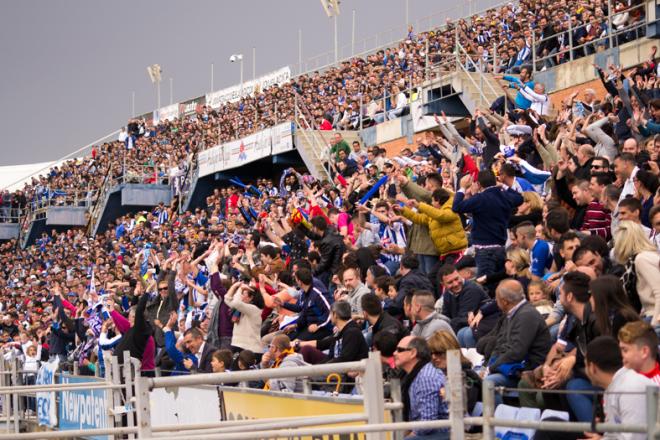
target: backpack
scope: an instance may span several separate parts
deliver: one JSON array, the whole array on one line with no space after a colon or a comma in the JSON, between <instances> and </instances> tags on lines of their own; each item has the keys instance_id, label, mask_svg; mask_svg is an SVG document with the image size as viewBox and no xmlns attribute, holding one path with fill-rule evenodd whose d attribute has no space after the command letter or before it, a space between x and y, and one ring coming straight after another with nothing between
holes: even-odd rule
<instances>
[{"instance_id":1,"label":"backpack","mask_svg":"<svg viewBox=\"0 0 660 440\"><path fill-rule=\"evenodd\" d=\"M625 265L625 272L622 274L621 279L625 293L632 307L639 313L641 312L642 306L640 298L637 291L637 275L635 265L635 261L636 255L632 255L627 261Z\"/></svg>"}]
</instances>

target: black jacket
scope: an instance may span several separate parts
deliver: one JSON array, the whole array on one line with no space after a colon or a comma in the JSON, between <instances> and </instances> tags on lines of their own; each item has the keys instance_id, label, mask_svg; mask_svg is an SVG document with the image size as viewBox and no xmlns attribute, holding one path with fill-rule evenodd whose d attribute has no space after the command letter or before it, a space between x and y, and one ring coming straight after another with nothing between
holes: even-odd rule
<instances>
[{"instance_id":1,"label":"black jacket","mask_svg":"<svg viewBox=\"0 0 660 440\"><path fill-rule=\"evenodd\" d=\"M334 228L328 228L323 236L317 241L316 245L322 258L314 271L314 276L321 276L325 274L332 274L336 272L341 264L341 260L345 247L342 237L337 232Z\"/></svg>"},{"instance_id":2,"label":"black jacket","mask_svg":"<svg viewBox=\"0 0 660 440\"><path fill-rule=\"evenodd\" d=\"M153 333L153 329L151 325L145 317L145 311L149 296L146 292L139 298L135 314L135 319L134 324L123 336L115 348L114 353L118 356L120 363L124 363L123 354L124 351L129 351L132 358L142 359L147 342L149 338Z\"/></svg>"},{"instance_id":3,"label":"black jacket","mask_svg":"<svg viewBox=\"0 0 660 440\"><path fill-rule=\"evenodd\" d=\"M429 278L418 270L412 270L398 280L397 285L397 295L390 307L391 307L390 313L394 316L399 316L403 314L403 307L404 299L408 292L411 292L417 290L427 290L433 292L434 290Z\"/></svg>"},{"instance_id":4,"label":"black jacket","mask_svg":"<svg viewBox=\"0 0 660 440\"><path fill-rule=\"evenodd\" d=\"M468 325L467 317L469 312L476 312L481 304L489 300L489 298L485 291L477 284L471 281L465 281L462 289L457 296L450 291L445 291L443 298L442 314L449 318L453 331L457 332L462 328Z\"/></svg>"},{"instance_id":5,"label":"black jacket","mask_svg":"<svg viewBox=\"0 0 660 440\"><path fill-rule=\"evenodd\" d=\"M362 332L360 328L355 322L350 320L338 334L329 336L317 341L317 349L322 351L329 350L329 359L328 363L335 363L357 361L368 357L368 348Z\"/></svg>"},{"instance_id":6,"label":"black jacket","mask_svg":"<svg viewBox=\"0 0 660 440\"><path fill-rule=\"evenodd\" d=\"M397 337L397 341L401 339L409 334L408 330L404 328L402 323L387 312L383 310L383 312L376 322L374 324L372 328L372 342L378 334L387 332L391 333Z\"/></svg>"},{"instance_id":7,"label":"black jacket","mask_svg":"<svg viewBox=\"0 0 660 440\"><path fill-rule=\"evenodd\" d=\"M178 310L178 299L175 290L175 281L176 271L169 270L160 272L158 279L158 283L166 279L168 286L168 295L164 297L158 292L154 299L148 302L146 308L147 312L147 316L150 322L157 320L164 324L169 320L170 313ZM164 336L161 329L156 329L154 335L154 339L157 346L164 347Z\"/></svg>"}]
</instances>

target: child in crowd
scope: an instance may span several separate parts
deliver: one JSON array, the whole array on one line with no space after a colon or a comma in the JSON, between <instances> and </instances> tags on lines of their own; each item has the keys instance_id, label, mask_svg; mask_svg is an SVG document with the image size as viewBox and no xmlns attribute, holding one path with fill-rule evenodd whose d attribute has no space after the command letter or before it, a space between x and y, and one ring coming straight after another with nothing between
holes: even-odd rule
<instances>
[{"instance_id":1,"label":"child in crowd","mask_svg":"<svg viewBox=\"0 0 660 440\"><path fill-rule=\"evenodd\" d=\"M553 303L550 299L549 291L546 285L543 281L531 281L528 287L528 299L529 301L545 319L552 311L553 307Z\"/></svg>"}]
</instances>

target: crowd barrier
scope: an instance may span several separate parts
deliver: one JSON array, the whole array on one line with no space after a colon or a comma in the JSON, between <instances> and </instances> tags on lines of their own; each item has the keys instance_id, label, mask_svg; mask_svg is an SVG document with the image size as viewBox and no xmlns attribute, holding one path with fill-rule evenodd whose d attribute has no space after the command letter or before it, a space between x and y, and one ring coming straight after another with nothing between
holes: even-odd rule
<instances>
[{"instance_id":1,"label":"crowd barrier","mask_svg":"<svg viewBox=\"0 0 660 440\"><path fill-rule=\"evenodd\" d=\"M467 426L482 426L484 440L491 440L509 430L517 435L532 434L538 429L575 432L593 431L643 433L650 439L658 437L658 387L649 387L646 393L647 424L635 425L524 420L496 416L495 394L511 391L483 381L483 414L477 417L466 416L464 404L464 381L458 351L449 351L448 356L447 389L444 394L449 403L449 417L445 420L402 422L402 405L397 384L390 384L391 398L385 401L380 354L375 351L362 361L339 364L326 364L300 367L148 378L139 376L139 362L135 360L120 366L116 357L107 360L104 378L63 373L57 362L43 364L36 375L36 384L26 386L24 378L36 372L22 370L18 362L0 362L0 426L4 425L5 433L0 432L0 440L85 437L94 439L127 438L184 440L207 438L222 439L285 438L316 439L344 435L367 440L402 439L405 431L418 428L450 428L452 439L461 439ZM358 373L362 379L362 396L347 396L282 393L224 385L238 382L294 377L316 377L348 372ZM37 423L49 429L36 432L25 432L36 428Z\"/></svg>"}]
</instances>

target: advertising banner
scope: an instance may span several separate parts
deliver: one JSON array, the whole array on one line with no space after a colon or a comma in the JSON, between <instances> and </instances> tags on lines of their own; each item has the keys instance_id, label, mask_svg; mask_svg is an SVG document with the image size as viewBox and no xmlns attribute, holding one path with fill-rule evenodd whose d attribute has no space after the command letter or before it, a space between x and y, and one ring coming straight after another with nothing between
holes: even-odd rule
<instances>
[{"instance_id":1,"label":"advertising banner","mask_svg":"<svg viewBox=\"0 0 660 440\"><path fill-rule=\"evenodd\" d=\"M59 392L59 430L101 429L109 427L107 400L107 394L108 390L73 390ZM69 383L85 383L102 382L103 380L92 377L67 376L63 375L60 382L64 384ZM95 440L107 440L108 436L96 436L94 437L85 437Z\"/></svg>"},{"instance_id":2,"label":"advertising banner","mask_svg":"<svg viewBox=\"0 0 660 440\"><path fill-rule=\"evenodd\" d=\"M195 98L178 104L178 113L183 116L191 114L197 112L198 110L201 111L201 107L205 105L206 101L205 96L201 96L196 98Z\"/></svg>"},{"instance_id":3,"label":"advertising banner","mask_svg":"<svg viewBox=\"0 0 660 440\"><path fill-rule=\"evenodd\" d=\"M152 426L159 426L186 423L210 423L218 421L230 421L250 419L283 418L325 415L360 414L365 412L362 399L327 396L318 396L266 391L261 390L223 387L200 386L192 388L179 388L176 393L163 389L155 389L150 394ZM331 440L339 437L334 435L323 436L300 436L295 438L301 440ZM355 439L365 439L365 434L355 434L349 437ZM334 425L333 426L359 425L359 422ZM191 401L204 402L204 405L190 405ZM390 421L389 413L385 412L385 420Z\"/></svg>"},{"instance_id":4,"label":"advertising banner","mask_svg":"<svg viewBox=\"0 0 660 440\"><path fill-rule=\"evenodd\" d=\"M293 140L294 125L293 122L288 122L271 127L271 136L272 154L274 155L290 151L294 149Z\"/></svg>"},{"instance_id":5,"label":"advertising banner","mask_svg":"<svg viewBox=\"0 0 660 440\"><path fill-rule=\"evenodd\" d=\"M207 94L206 97L206 104L214 108L217 108L227 103L238 101L242 97L253 95L256 89L263 90L277 84L281 84L288 81L291 77L291 69L287 66L269 73L260 77L255 80L251 80L243 83L242 92L240 84Z\"/></svg>"},{"instance_id":6,"label":"advertising banner","mask_svg":"<svg viewBox=\"0 0 660 440\"><path fill-rule=\"evenodd\" d=\"M199 153L197 162L198 164L198 175L202 177L224 169L224 152L223 145L217 145L217 146L210 148Z\"/></svg>"},{"instance_id":7,"label":"advertising banner","mask_svg":"<svg viewBox=\"0 0 660 440\"><path fill-rule=\"evenodd\" d=\"M56 396L55 392L36 392L37 404L37 413L39 425L53 427L57 426ZM38 385L50 385L55 383L55 374L59 365L59 360L54 360L56 361L43 363L42 364L37 374L36 383Z\"/></svg>"}]
</instances>

